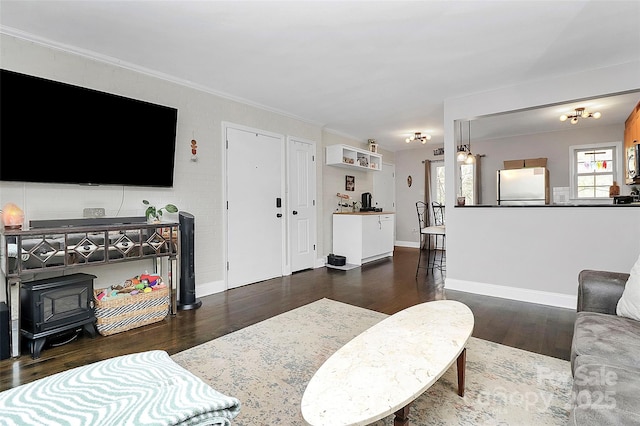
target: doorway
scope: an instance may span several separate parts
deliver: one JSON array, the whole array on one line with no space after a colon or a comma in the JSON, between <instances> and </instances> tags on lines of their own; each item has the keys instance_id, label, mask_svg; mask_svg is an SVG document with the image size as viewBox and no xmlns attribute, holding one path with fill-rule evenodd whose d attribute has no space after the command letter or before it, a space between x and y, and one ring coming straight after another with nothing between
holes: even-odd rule
<instances>
[{"instance_id":1,"label":"doorway","mask_svg":"<svg viewBox=\"0 0 640 426\"><path fill-rule=\"evenodd\" d=\"M224 134L226 141L226 188L227 208L226 212L227 232L226 238L227 272L227 288L233 288L284 275L285 232L284 165L284 136L278 135L234 125L225 125Z\"/></svg>"},{"instance_id":2,"label":"doorway","mask_svg":"<svg viewBox=\"0 0 640 426\"><path fill-rule=\"evenodd\" d=\"M434 160L430 162L431 171L430 169L431 179L431 188L430 188L432 200L430 201L435 201L441 204L445 205L445 166L443 161L438 160Z\"/></svg>"},{"instance_id":3,"label":"doorway","mask_svg":"<svg viewBox=\"0 0 640 426\"><path fill-rule=\"evenodd\" d=\"M395 164L383 163L382 171L373 172L373 193L375 197L375 207L382 208L383 211L388 212L395 212Z\"/></svg>"},{"instance_id":4,"label":"doorway","mask_svg":"<svg viewBox=\"0 0 640 426\"><path fill-rule=\"evenodd\" d=\"M315 142L303 140L298 138L289 138L288 145L287 165L288 175L288 214L289 244L291 273L306 269L310 269L315 266L316 254L316 240L317 236L316 223L316 169L315 154L316 146Z\"/></svg>"}]
</instances>

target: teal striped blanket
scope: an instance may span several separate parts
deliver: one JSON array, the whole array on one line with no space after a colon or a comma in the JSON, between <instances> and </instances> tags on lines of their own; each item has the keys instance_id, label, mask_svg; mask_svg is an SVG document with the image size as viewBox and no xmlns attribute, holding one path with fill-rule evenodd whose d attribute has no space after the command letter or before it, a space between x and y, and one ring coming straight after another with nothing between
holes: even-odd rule
<instances>
[{"instance_id":1,"label":"teal striped blanket","mask_svg":"<svg viewBox=\"0 0 640 426\"><path fill-rule=\"evenodd\" d=\"M194 375L177 364L163 351L156 350L113 358L59 373L0 393L0 425L89 425L112 426L135 425L213 425L228 426L240 410L240 402L215 390Z\"/></svg>"}]
</instances>

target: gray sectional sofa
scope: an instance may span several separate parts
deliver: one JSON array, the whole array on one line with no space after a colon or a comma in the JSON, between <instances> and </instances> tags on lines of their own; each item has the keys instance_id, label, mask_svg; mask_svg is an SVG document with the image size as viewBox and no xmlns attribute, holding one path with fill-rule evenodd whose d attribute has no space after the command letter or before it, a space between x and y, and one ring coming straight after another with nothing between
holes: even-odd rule
<instances>
[{"instance_id":1,"label":"gray sectional sofa","mask_svg":"<svg viewBox=\"0 0 640 426\"><path fill-rule=\"evenodd\" d=\"M616 308L630 274L590 270L583 270L579 275L577 315L574 332L571 355L571 367L574 380L573 387L573 398L569 425L640 425L640 322L635 320L616 315Z\"/></svg>"}]
</instances>

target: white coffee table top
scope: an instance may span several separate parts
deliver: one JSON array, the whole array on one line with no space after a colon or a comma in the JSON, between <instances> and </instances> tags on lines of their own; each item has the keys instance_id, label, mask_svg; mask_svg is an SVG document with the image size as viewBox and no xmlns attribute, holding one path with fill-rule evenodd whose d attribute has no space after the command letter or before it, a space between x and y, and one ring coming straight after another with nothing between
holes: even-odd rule
<instances>
[{"instance_id":1,"label":"white coffee table top","mask_svg":"<svg viewBox=\"0 0 640 426\"><path fill-rule=\"evenodd\" d=\"M444 300L424 303L410 307L387 318L360 334L337 351L320 367L308 384L301 402L301 408L304 419L313 426L366 425L395 412L413 401L442 376L462 352L473 330L474 318L470 309L460 302Z\"/></svg>"}]
</instances>

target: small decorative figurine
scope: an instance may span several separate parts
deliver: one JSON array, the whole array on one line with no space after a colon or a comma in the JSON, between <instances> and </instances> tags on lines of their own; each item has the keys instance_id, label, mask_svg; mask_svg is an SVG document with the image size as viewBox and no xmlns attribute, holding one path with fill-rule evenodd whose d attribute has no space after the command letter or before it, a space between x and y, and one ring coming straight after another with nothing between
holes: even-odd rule
<instances>
[{"instance_id":1,"label":"small decorative figurine","mask_svg":"<svg viewBox=\"0 0 640 426\"><path fill-rule=\"evenodd\" d=\"M192 152L191 161L195 162L196 160L197 162L197 143L195 139L192 139L191 142L191 154Z\"/></svg>"}]
</instances>

